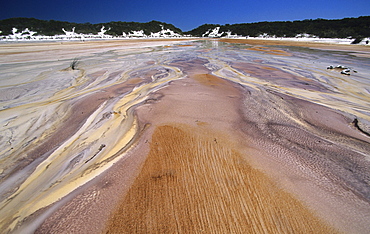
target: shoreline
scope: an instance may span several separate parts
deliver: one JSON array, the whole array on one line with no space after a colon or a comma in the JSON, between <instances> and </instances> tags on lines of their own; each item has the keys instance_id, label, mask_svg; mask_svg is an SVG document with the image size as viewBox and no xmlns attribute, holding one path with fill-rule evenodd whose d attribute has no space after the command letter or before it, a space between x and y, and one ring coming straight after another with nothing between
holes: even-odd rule
<instances>
[{"instance_id":1,"label":"shoreline","mask_svg":"<svg viewBox=\"0 0 370 234\"><path fill-rule=\"evenodd\" d=\"M3 45L17 45L24 46L39 45L56 44L60 45L61 44L86 44L107 43L128 42L146 42L151 41L149 42L168 41L189 41L198 39L200 38L194 37L182 37L180 38L125 38L107 39L85 40L86 41L80 40L32 40L26 41L28 40L12 41L1 41L0 39L0 47Z\"/></svg>"},{"instance_id":2,"label":"shoreline","mask_svg":"<svg viewBox=\"0 0 370 234\"><path fill-rule=\"evenodd\" d=\"M144 47L139 43L145 43L148 47L160 45L165 42L169 42L172 44L179 42L204 41L217 41L231 43L246 44L254 46L290 46L311 48L332 51L343 51L351 53L357 56L370 58L370 46L366 45L348 44L344 44L325 42L299 41L280 39L260 39L220 38L211 38L194 37L190 38L149 38L111 39L101 40L79 41L34 41L27 42L20 41L18 42L0 43L0 55L4 56L13 53L21 53L15 49L19 48L24 50L24 47L30 47L30 52L34 52L32 47L51 46L63 46L67 49L72 49L70 47L78 45L80 46L87 47L93 45L97 46L96 49L100 47L102 48L110 44L113 46L122 46L125 44L126 47L130 48ZM11 50L16 50L5 53L1 51L2 49Z\"/></svg>"},{"instance_id":3,"label":"shoreline","mask_svg":"<svg viewBox=\"0 0 370 234\"><path fill-rule=\"evenodd\" d=\"M276 39L265 40L263 39L220 39L220 41L232 43L237 43L260 46L290 46L303 47L333 51L344 51L353 53L355 55L370 58L370 46L366 45L341 44L335 43L322 42L300 41L287 40L281 39L282 40Z\"/></svg>"},{"instance_id":4,"label":"shoreline","mask_svg":"<svg viewBox=\"0 0 370 234\"><path fill-rule=\"evenodd\" d=\"M0 41L0 48L7 45L22 46L40 45L55 44L59 45L62 44L90 44L103 43L110 44L108 43L127 42L147 42L170 41L183 41L206 40L217 40L221 41L230 42L234 41L236 43L256 45L286 45L291 46L314 47L325 47L338 46L338 48L355 47L353 48L363 49L367 51L370 50L370 45L356 44L349 44L341 43L334 41L336 39L327 38L323 38L323 41L304 40L304 38L300 40L299 39L295 40L294 38L252 38L254 37L246 38L223 38L201 37L181 37L177 38L118 38L110 39L80 40L30 40L8 41Z\"/></svg>"}]
</instances>

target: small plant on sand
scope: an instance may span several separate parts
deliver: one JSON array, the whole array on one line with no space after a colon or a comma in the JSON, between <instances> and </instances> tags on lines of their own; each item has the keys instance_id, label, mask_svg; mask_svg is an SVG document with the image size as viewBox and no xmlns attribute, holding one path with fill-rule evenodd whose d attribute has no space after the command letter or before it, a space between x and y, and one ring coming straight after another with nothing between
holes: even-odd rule
<instances>
[{"instance_id":1,"label":"small plant on sand","mask_svg":"<svg viewBox=\"0 0 370 234\"><path fill-rule=\"evenodd\" d=\"M70 67L72 70L77 70L77 66L79 63L79 59L77 58L73 58L75 59L71 62Z\"/></svg>"}]
</instances>

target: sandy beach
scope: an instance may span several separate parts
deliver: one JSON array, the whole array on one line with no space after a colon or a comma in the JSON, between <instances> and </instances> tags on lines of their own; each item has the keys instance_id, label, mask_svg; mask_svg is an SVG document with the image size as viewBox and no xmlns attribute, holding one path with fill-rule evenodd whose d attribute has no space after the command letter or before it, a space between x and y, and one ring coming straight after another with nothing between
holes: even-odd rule
<instances>
[{"instance_id":1,"label":"sandy beach","mask_svg":"<svg viewBox=\"0 0 370 234\"><path fill-rule=\"evenodd\" d=\"M370 110L369 47L364 46L254 40L210 39L204 40L184 39L180 40L134 40L58 43L0 44L0 67L3 72L0 76L1 123L0 194L0 232L5 233L367 233L370 225ZM340 64L351 69L350 76L326 66ZM76 57L78 62L75 69L71 69L71 63Z\"/></svg>"}]
</instances>

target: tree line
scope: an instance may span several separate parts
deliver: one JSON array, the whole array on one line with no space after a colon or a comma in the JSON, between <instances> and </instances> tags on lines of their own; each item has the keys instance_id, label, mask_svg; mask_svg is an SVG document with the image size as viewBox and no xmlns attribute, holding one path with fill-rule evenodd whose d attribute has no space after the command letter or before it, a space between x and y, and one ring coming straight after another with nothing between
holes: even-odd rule
<instances>
[{"instance_id":1,"label":"tree line","mask_svg":"<svg viewBox=\"0 0 370 234\"><path fill-rule=\"evenodd\" d=\"M205 24L185 33L195 36L202 36L208 29L212 29L216 27L220 27L220 32L225 32L230 31L235 34L246 36L252 36L256 37L260 35L267 34L271 36L282 37L294 37L298 34L308 34L323 38L349 38L347 37L357 38L370 37L370 16L363 16L355 18L347 18L335 20L319 19L312 20L312 19L297 21L285 21L267 22L249 23L218 25L220 24Z\"/></svg>"},{"instance_id":2,"label":"tree line","mask_svg":"<svg viewBox=\"0 0 370 234\"><path fill-rule=\"evenodd\" d=\"M165 29L169 29L177 33L182 34L181 29L177 28L171 24L166 23L157 21L153 21L145 23L131 22L111 21L113 22L93 24L89 23L77 23L61 21L51 20L41 20L33 18L9 18L11 19L0 20L0 31L2 31L1 35L7 35L12 34L12 28L17 28L19 32L27 28L32 31L38 32L36 35L41 35L50 36L64 34L62 28L70 32L74 26L76 33L91 34L96 34L101 31L102 26L105 26L105 29L110 29L104 34L115 36L120 36L123 32L128 33L132 31L137 31L144 30L144 33L148 35L152 32L157 32L161 30L161 25L163 25Z\"/></svg>"},{"instance_id":3,"label":"tree line","mask_svg":"<svg viewBox=\"0 0 370 234\"><path fill-rule=\"evenodd\" d=\"M359 38L370 37L370 16L362 16L355 18L348 18L333 20L322 19L294 21L260 22L254 23L228 24L223 25L215 24L204 24L190 31L185 32L171 24L157 21L153 21L145 23L115 21L104 23L93 24L89 23L79 23L51 20L41 20L33 18L13 18L0 20L0 27L1 35L8 35L12 33L12 28L16 28L20 31L28 28L29 30L36 31L38 35L42 35L51 36L65 33L61 29L63 28L68 31L75 27L75 33L92 34L97 34L104 25L107 30L106 34L114 36L122 35L122 32L128 33L132 31L144 30L144 33L148 35L152 32L157 32L161 30L161 24L165 29L169 29L177 33L201 37L207 31L216 27L220 27L220 32L225 32L230 31L234 34L245 36L257 36L265 34L278 37L294 37L298 34L308 34L323 38Z\"/></svg>"}]
</instances>

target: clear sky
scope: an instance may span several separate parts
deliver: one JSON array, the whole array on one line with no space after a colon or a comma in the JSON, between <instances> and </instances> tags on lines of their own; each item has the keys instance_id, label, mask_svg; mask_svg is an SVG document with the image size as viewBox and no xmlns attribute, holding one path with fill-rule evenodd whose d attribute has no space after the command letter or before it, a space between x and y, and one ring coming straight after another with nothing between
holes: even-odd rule
<instances>
[{"instance_id":1,"label":"clear sky","mask_svg":"<svg viewBox=\"0 0 370 234\"><path fill-rule=\"evenodd\" d=\"M322 18L327 19L339 19L347 17L351 17L366 16L370 15L370 0L253 0L145 0L1 0L0 9L0 19L4 19L14 17L31 17L39 19L50 20L50 19L82 23L88 22L93 23L101 23L113 21L122 21L147 22L153 20L169 23L185 31L191 30L205 23L224 24L245 23L265 21L287 21Z\"/></svg>"}]
</instances>

